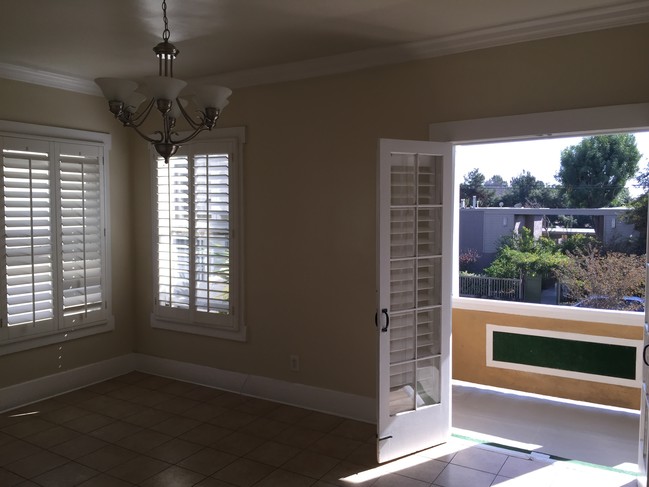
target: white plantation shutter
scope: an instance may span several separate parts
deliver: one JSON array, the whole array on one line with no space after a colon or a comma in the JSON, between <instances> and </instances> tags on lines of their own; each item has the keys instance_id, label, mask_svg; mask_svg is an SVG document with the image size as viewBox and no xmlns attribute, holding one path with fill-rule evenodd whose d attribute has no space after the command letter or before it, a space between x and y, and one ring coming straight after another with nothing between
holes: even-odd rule
<instances>
[{"instance_id":1,"label":"white plantation shutter","mask_svg":"<svg viewBox=\"0 0 649 487\"><path fill-rule=\"evenodd\" d=\"M103 223L101 201L101 161L99 148L90 146L64 144L60 146L59 161L61 250L62 310L65 324L69 326L96 319L104 316L103 266Z\"/></svg>"},{"instance_id":2,"label":"white plantation shutter","mask_svg":"<svg viewBox=\"0 0 649 487\"><path fill-rule=\"evenodd\" d=\"M229 159L228 155L203 154L194 156L194 247L196 307L198 311L210 313L230 313L230 268L229 263L230 229Z\"/></svg>"},{"instance_id":3,"label":"white plantation shutter","mask_svg":"<svg viewBox=\"0 0 649 487\"><path fill-rule=\"evenodd\" d=\"M6 138L3 145L3 191L5 248L4 277L6 289L5 318L9 328L27 324L34 325L28 332L35 333L52 329L54 322L54 245L52 205L52 178L50 164L50 143L30 140Z\"/></svg>"},{"instance_id":4,"label":"white plantation shutter","mask_svg":"<svg viewBox=\"0 0 649 487\"><path fill-rule=\"evenodd\" d=\"M190 213L189 176L189 159L184 156L171 158L167 165L163 159L157 160L158 202L158 301L160 306L174 309L189 309L190 305L190 233L189 217Z\"/></svg>"},{"instance_id":5,"label":"white plantation shutter","mask_svg":"<svg viewBox=\"0 0 649 487\"><path fill-rule=\"evenodd\" d=\"M235 318L238 295L237 266L237 252L234 243L237 187L233 161L233 144L200 142L184 145L168 163L158 158L156 163L157 223L157 267L155 277L157 281L157 296L153 316L164 321L156 321L154 325L193 332L210 334L206 329L238 332L240 323ZM165 320L180 326L164 325Z\"/></svg>"},{"instance_id":6,"label":"white plantation shutter","mask_svg":"<svg viewBox=\"0 0 649 487\"><path fill-rule=\"evenodd\" d=\"M0 220L3 231L1 241L4 248L2 259L0 302L3 323L8 326L0 330L0 339L17 340L24 336L40 335L81 326L105 323L107 319L108 300L106 296L106 251L103 198L103 147L98 144L77 144L54 141L4 136L0 138L2 152L2 195L3 209Z\"/></svg>"}]
</instances>

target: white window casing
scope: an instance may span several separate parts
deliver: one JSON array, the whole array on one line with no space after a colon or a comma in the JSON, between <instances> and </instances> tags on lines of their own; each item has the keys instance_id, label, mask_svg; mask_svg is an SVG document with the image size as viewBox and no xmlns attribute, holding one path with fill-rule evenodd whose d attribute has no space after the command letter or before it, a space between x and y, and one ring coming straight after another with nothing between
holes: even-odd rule
<instances>
[{"instance_id":1,"label":"white window casing","mask_svg":"<svg viewBox=\"0 0 649 487\"><path fill-rule=\"evenodd\" d=\"M110 136L91 132L0 121L0 144L2 180L0 194L3 210L0 214L0 241L4 249L0 261L0 355L111 330L114 326L111 307L108 220L107 207L106 154L110 146Z\"/></svg>"},{"instance_id":2,"label":"white window casing","mask_svg":"<svg viewBox=\"0 0 649 487\"><path fill-rule=\"evenodd\" d=\"M242 128L215 130L190 143L184 144L168 163L154 154L153 205L154 302L151 323L152 327L242 341L246 339L246 330L243 319L241 250L242 246L241 177L242 154L245 132Z\"/></svg>"}]
</instances>

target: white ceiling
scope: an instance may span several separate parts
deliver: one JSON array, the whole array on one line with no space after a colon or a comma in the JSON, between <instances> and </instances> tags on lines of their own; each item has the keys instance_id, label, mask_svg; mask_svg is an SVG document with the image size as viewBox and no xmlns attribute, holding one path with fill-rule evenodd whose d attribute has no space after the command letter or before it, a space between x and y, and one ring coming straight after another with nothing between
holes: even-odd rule
<instances>
[{"instance_id":1,"label":"white ceiling","mask_svg":"<svg viewBox=\"0 0 649 487\"><path fill-rule=\"evenodd\" d=\"M215 80L237 86L296 78L491 46L649 21L649 0L237 0L167 0L171 41L180 49L175 75L184 79ZM161 40L163 27L161 3L156 0L4 0L1 11L2 25L0 31L0 76L88 92L96 92L92 79L105 76L135 78L157 73L157 64L151 48Z\"/></svg>"}]
</instances>

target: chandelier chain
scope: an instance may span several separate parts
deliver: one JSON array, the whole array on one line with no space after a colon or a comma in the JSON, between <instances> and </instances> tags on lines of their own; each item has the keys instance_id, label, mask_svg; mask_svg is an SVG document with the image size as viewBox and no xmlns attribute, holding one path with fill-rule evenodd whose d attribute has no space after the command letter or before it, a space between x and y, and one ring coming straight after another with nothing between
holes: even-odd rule
<instances>
[{"instance_id":1,"label":"chandelier chain","mask_svg":"<svg viewBox=\"0 0 649 487\"><path fill-rule=\"evenodd\" d=\"M169 40L170 36L170 31L168 27L168 20L166 11L167 9L166 0L163 0L162 4L163 16L164 25L164 29L162 37L165 42Z\"/></svg>"}]
</instances>

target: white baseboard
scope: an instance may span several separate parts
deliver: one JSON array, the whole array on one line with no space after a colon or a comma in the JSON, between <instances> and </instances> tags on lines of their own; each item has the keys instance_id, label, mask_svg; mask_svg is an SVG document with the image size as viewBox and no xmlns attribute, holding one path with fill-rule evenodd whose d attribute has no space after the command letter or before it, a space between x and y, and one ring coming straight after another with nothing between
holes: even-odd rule
<instances>
[{"instance_id":1,"label":"white baseboard","mask_svg":"<svg viewBox=\"0 0 649 487\"><path fill-rule=\"evenodd\" d=\"M136 354L128 354L88 365L46 376L0 389L0 412L6 411L94 384L129 372L134 370L137 358Z\"/></svg>"},{"instance_id":2,"label":"white baseboard","mask_svg":"<svg viewBox=\"0 0 649 487\"><path fill-rule=\"evenodd\" d=\"M258 376L245 374L141 354L133 353L22 383L0 389L0 412L9 410L71 391L136 370L143 372L238 393L249 396L313 410L370 423L376 423L376 404L373 398Z\"/></svg>"},{"instance_id":3,"label":"white baseboard","mask_svg":"<svg viewBox=\"0 0 649 487\"><path fill-rule=\"evenodd\" d=\"M373 398L346 393L254 375L250 375L145 355L137 354L137 370L148 373L234 392L249 396L313 410L370 423L376 423L376 404Z\"/></svg>"}]
</instances>

